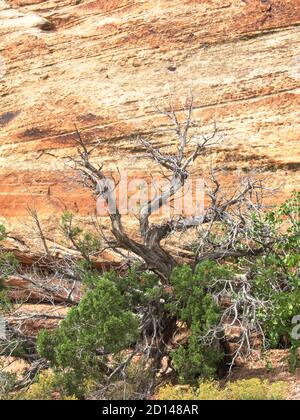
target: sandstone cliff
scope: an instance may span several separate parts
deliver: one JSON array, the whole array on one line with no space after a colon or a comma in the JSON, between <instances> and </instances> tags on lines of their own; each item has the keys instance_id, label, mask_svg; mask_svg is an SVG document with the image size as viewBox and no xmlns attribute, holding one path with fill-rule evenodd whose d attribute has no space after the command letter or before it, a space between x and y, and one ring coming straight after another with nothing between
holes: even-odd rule
<instances>
[{"instance_id":1,"label":"sandstone cliff","mask_svg":"<svg viewBox=\"0 0 300 420\"><path fill-rule=\"evenodd\" d=\"M42 216L56 215L64 206L82 214L90 212L94 205L90 197L69 181L61 157L74 153L75 122L86 139L102 138L101 155L108 168L119 167L139 172L153 169L146 160L134 158L139 151L131 136L137 132L153 133L160 126L159 144L170 148L173 140L163 119L157 114L154 104L169 97L170 93L181 102L192 88L196 97L196 115L203 121L203 132L209 131L214 120L226 138L216 159L228 170L228 177L237 167L242 169L261 168L275 185L285 181L283 195L300 188L299 104L300 96L300 0L25 0L0 0L0 217L17 230L25 216L27 204L33 202Z\"/></svg>"}]
</instances>

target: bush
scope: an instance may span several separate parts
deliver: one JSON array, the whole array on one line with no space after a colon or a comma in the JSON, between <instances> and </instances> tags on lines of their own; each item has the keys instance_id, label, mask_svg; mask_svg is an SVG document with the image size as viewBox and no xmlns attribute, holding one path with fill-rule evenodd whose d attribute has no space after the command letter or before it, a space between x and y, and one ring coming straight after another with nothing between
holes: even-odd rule
<instances>
[{"instance_id":1,"label":"bush","mask_svg":"<svg viewBox=\"0 0 300 420\"><path fill-rule=\"evenodd\" d=\"M6 237L7 236L5 226L1 224L0 225L0 242L4 240Z\"/></svg>"},{"instance_id":2,"label":"bush","mask_svg":"<svg viewBox=\"0 0 300 420\"><path fill-rule=\"evenodd\" d=\"M54 369L60 384L67 394L82 397L87 393L85 383L105 383L106 379L114 370L114 366L122 365L136 344L139 337L139 326L145 312L153 300L157 301L163 292L158 277L149 272L139 273L133 267L123 278L114 271L104 274L101 278L97 272L86 271L83 279L87 290L86 294L77 307L70 310L66 318L55 332L41 331L38 337L37 348L40 355L50 361ZM118 381L126 366L124 366L119 375L115 375L114 381Z\"/></svg>"},{"instance_id":3,"label":"bush","mask_svg":"<svg viewBox=\"0 0 300 420\"><path fill-rule=\"evenodd\" d=\"M12 399L11 394L14 389L16 383L16 379L17 379L15 374L7 372L2 369L2 366L0 366L0 400L8 400Z\"/></svg>"},{"instance_id":4,"label":"bush","mask_svg":"<svg viewBox=\"0 0 300 420\"><path fill-rule=\"evenodd\" d=\"M270 383L266 380L254 379L247 380L242 380L235 382L230 383L225 389L226 395L228 395L228 399L235 400L282 400L286 398L288 390L288 385L283 382L278 382ZM200 396L201 394L201 388L200 390Z\"/></svg>"},{"instance_id":5,"label":"bush","mask_svg":"<svg viewBox=\"0 0 300 420\"><path fill-rule=\"evenodd\" d=\"M253 228L252 237L261 242L266 232L273 237L274 246L260 255L226 262L220 264L214 261L206 261L198 265L194 271L188 266L178 267L174 270L171 279L175 297L170 306L174 314L188 326L190 333L189 341L177 349L172 356L174 365L182 383L196 383L198 379L212 377L222 357L222 340L224 336L224 320L230 323L235 316L244 330L244 345L239 350L241 358L248 356L252 350L251 337L264 335L266 348L277 348L283 345L291 348L291 357L290 364L293 369L297 368L299 341L291 337L293 317L300 314L300 283L299 279L300 269L300 194L296 194L276 211L270 212L259 218L253 214Z\"/></svg>"},{"instance_id":6,"label":"bush","mask_svg":"<svg viewBox=\"0 0 300 420\"><path fill-rule=\"evenodd\" d=\"M268 381L254 378L247 380L239 380L235 382L229 382L222 388L215 382L203 382L198 388L186 387L176 387L168 385L160 389L158 394L157 399L162 400L283 400L286 398L288 391L288 385L284 382L277 382L271 383Z\"/></svg>"},{"instance_id":7,"label":"bush","mask_svg":"<svg viewBox=\"0 0 300 420\"><path fill-rule=\"evenodd\" d=\"M138 349L139 354L148 354L147 370L152 356L154 363L152 373L157 372L162 356L169 356L180 383L194 385L203 380L216 378L219 367L225 367L224 341L225 337L224 322L232 322L233 316L242 327L246 348L239 346L240 356L248 356L252 350L252 336L264 335L266 347L278 347L284 344L292 349L293 368L297 365L296 351L299 346L298 342L290 337L292 318L300 313L300 256L300 194L296 194L277 210L261 215L253 214L253 231L249 233L251 239L263 245L264 237L273 238L273 244L258 255L253 254L246 258L234 258L221 262L205 260L192 269L187 265L175 267L168 288L164 288L157 275L149 271L143 272L134 266L124 276L112 271L101 276L92 267L88 258L76 266L85 285L86 294L78 306L72 309L56 331L50 333L45 331L40 333L37 347L40 355L51 362L58 382L66 395L85 396L88 388L90 393L96 390L102 395L121 395L120 386L125 374L130 382L129 393L138 393L141 377L134 384L134 367L127 355ZM73 225L71 216L66 214L61 225L66 234L81 251L83 255L93 250L93 240ZM239 398L243 399L243 382L237 390L234 385L228 385L225 390L217 389L212 382L205 382L199 392L205 392L210 395L217 393L216 398L222 396L223 391L233 399L240 391ZM184 324L189 331L183 343L170 352L168 345L178 324ZM164 333L168 327L167 338L168 343L164 343ZM109 381L110 391L102 391ZM151 374L147 371L146 377L151 382ZM260 390L266 384L260 382ZM239 244L241 249L246 244ZM256 398L254 392L251 398Z\"/></svg>"},{"instance_id":8,"label":"bush","mask_svg":"<svg viewBox=\"0 0 300 420\"><path fill-rule=\"evenodd\" d=\"M177 267L174 271L171 278L171 283L174 289L174 299L169 305L171 312L187 325L190 331L190 336L187 344L181 346L172 353L172 358L175 369L178 373L180 382L185 383L193 383L200 378L209 378L215 375L219 363L223 357L216 341L207 345L200 343L200 338L206 335L213 326L219 323L220 317L220 309L217 305L212 295L208 293L208 286L217 279L222 278L229 278L232 272L226 267L223 268L216 263L211 261L205 261L197 266L194 274L189 266Z\"/></svg>"},{"instance_id":9,"label":"bush","mask_svg":"<svg viewBox=\"0 0 300 420\"><path fill-rule=\"evenodd\" d=\"M74 216L71 212L66 212L62 215L61 222L61 228L62 232L66 239L70 241L77 251L83 256L86 268L91 266L90 256L95 253L98 253L102 246L102 244L99 238L87 232L84 232L82 228L74 224Z\"/></svg>"},{"instance_id":10,"label":"bush","mask_svg":"<svg viewBox=\"0 0 300 420\"><path fill-rule=\"evenodd\" d=\"M58 392L59 386L57 382L57 379L53 372L48 370L43 372L39 374L35 382L31 385L27 391L18 393L15 397L19 400L52 400L56 399L63 400L74 400L77 398L74 396L63 396Z\"/></svg>"},{"instance_id":11,"label":"bush","mask_svg":"<svg viewBox=\"0 0 300 420\"><path fill-rule=\"evenodd\" d=\"M0 245L0 290L2 286L1 282L11 275L14 274L19 266L18 262L13 254L8 252L4 251ZM0 243L7 237L7 233L5 228L1 223L0 225Z\"/></svg>"},{"instance_id":12,"label":"bush","mask_svg":"<svg viewBox=\"0 0 300 420\"><path fill-rule=\"evenodd\" d=\"M13 254L8 252L3 252L0 256L0 287L1 285L1 281L5 280L8 277L16 273L17 270L19 266L19 264L17 260Z\"/></svg>"},{"instance_id":13,"label":"bush","mask_svg":"<svg viewBox=\"0 0 300 420\"><path fill-rule=\"evenodd\" d=\"M276 348L283 343L291 348L291 356L292 368L297 367L297 359L296 355L299 344L299 340L294 340L291 336L292 322L293 317L300 314L300 255L299 251L300 247L300 193L295 193L293 197L281 206L278 210L267 213L266 218L274 232L286 232L280 234L279 240L277 240L271 252L264 254L249 265L252 272L253 284L253 293L260 299L270 303L262 308L259 314L268 343L269 347Z\"/></svg>"},{"instance_id":14,"label":"bush","mask_svg":"<svg viewBox=\"0 0 300 420\"><path fill-rule=\"evenodd\" d=\"M99 380L105 375L109 354L118 353L122 350L128 348L136 340L138 323L134 314L126 308L124 298L113 282L104 276L98 283L94 290L90 290L81 301L78 307L71 309L66 318L55 332L44 331L39 334L37 347L41 356L51 361L55 367L63 370L68 368L68 378L67 389L76 393L74 386L81 384L84 379L95 378Z\"/></svg>"},{"instance_id":15,"label":"bush","mask_svg":"<svg viewBox=\"0 0 300 420\"><path fill-rule=\"evenodd\" d=\"M197 393L196 388L192 388L191 386L183 386L185 385L178 386L170 385L166 385L160 389L157 396L156 395L156 399L161 400L169 401L178 400L195 400L196 398Z\"/></svg>"},{"instance_id":16,"label":"bush","mask_svg":"<svg viewBox=\"0 0 300 420\"><path fill-rule=\"evenodd\" d=\"M1 283L4 280L9 276L15 273L19 265L18 262L15 257L12 253L6 252L3 250L1 246L0 247L0 289L3 287ZM0 243L5 239L7 235L6 230L4 226L0 224Z\"/></svg>"}]
</instances>

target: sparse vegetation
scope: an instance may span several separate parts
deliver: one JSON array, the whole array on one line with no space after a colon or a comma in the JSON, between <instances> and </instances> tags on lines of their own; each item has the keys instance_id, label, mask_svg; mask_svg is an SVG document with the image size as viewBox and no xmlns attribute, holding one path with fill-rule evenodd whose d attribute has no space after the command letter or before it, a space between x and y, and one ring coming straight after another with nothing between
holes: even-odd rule
<instances>
[{"instance_id":1,"label":"sparse vegetation","mask_svg":"<svg viewBox=\"0 0 300 420\"><path fill-rule=\"evenodd\" d=\"M135 267L122 276L113 271L100 277L94 271L86 272L84 280L88 291L77 308L72 309L55 333L42 332L39 337L38 348L41 356L51 361L58 375L63 373L67 385L65 392L70 395L84 396L84 391L79 385L88 380L102 386L102 395L120 382L137 361L135 355L147 355L145 364L151 374L151 352L157 351L154 334L151 346L149 342L154 327L167 317L175 320L177 327L184 324L189 332L184 342L168 353L163 353L170 357L170 363L177 375L177 380L184 384L195 384L201 379L217 378L218 368L225 365L226 352L224 342L226 334L225 325L229 322L240 327L241 332L238 349L234 356L248 357L252 349L252 334L260 334L261 348L278 348L284 341L286 347L290 347L293 357L291 361L297 363L296 351L299 345L290 338L293 316L299 312L297 273L299 269L298 249L299 203L297 194L276 212L266 213L263 225L265 229L268 220L270 230L278 242L271 252L250 259L241 258L227 263L208 260L198 264L194 270L188 265L179 266L174 269L170 279L171 293L166 292L157 275ZM261 223L253 215L255 235L260 236ZM228 389L234 400L238 393L237 384ZM285 234L279 233L287 220L291 220ZM150 313L152 317L152 324L145 323ZM142 394L147 391L139 389Z\"/></svg>"},{"instance_id":2,"label":"sparse vegetation","mask_svg":"<svg viewBox=\"0 0 300 420\"><path fill-rule=\"evenodd\" d=\"M235 382L231 382L222 387L217 382L203 382L197 388L172 386L170 385L166 386L160 390L157 397L161 400L282 400L286 399L288 392L288 385L284 382L279 381L272 383L266 380L255 379L239 380Z\"/></svg>"},{"instance_id":3,"label":"sparse vegetation","mask_svg":"<svg viewBox=\"0 0 300 420\"><path fill-rule=\"evenodd\" d=\"M25 391L18 392L14 395L14 399L21 400L52 400L56 399L63 400L76 400L76 396L66 396L59 392L61 388L56 376L50 370L46 370L38 375L35 382Z\"/></svg>"},{"instance_id":4,"label":"sparse vegetation","mask_svg":"<svg viewBox=\"0 0 300 420\"><path fill-rule=\"evenodd\" d=\"M195 137L196 123L192 119L193 97L187 103L185 121L181 121L173 108L163 110L164 114L174 126L177 139L176 154L163 153L148 139L137 139L170 182L163 192L139 207L137 233L127 232L112 189L108 188L108 180L101 165L91 157L98 144L88 145L78 130L77 157L68 159L76 174L80 174L83 185L106 201L112 234L106 235L97 220L89 230L77 223L74 215L69 212L63 214L59 228L63 238L63 246L70 246L70 254L58 260L50 248L39 217L34 209L30 211L44 254L32 268L24 273L13 255L0 249L0 281L15 273L28 282L35 293L52 303L59 301L66 305L68 312L64 318L51 314L48 319L60 320L56 329L39 331L38 336L25 334L13 315L8 297L3 293L0 302L2 311L11 315L6 337L0 341L0 355L19 357L31 362L22 379L9 377L3 368L1 391L3 398L42 399L84 399L92 396L99 399L146 399L155 394L159 383L168 383L170 377L177 383L185 384L184 388L168 386L159 390L159 399L284 399L286 385L256 380L233 382L219 388L216 381L224 374L230 374L238 359L245 360L258 346L261 350L283 347L291 350L290 366L294 369L298 366L298 341L291 336L292 318L300 313L300 193L295 193L292 198L279 207L267 210L263 204L265 189L262 178L249 176L240 178L235 188L224 190L211 164L205 182L206 206L202 215L173 217L154 223L151 218L154 212L173 200L175 195L184 187L190 175L190 168L199 156L206 157L216 143L217 129L211 136ZM105 271L98 263L97 257L108 248L127 262L117 269ZM172 252L167 241L179 234L187 236L193 232L186 245L189 254ZM228 350L231 328L235 328L235 346L233 351ZM0 241L7 236L4 227L0 226Z\"/></svg>"}]
</instances>

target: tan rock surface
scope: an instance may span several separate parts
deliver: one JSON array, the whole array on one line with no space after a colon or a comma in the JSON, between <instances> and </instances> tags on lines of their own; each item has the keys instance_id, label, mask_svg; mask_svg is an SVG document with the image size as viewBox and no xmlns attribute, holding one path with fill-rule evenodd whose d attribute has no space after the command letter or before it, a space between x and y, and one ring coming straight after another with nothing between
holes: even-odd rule
<instances>
[{"instance_id":1,"label":"tan rock surface","mask_svg":"<svg viewBox=\"0 0 300 420\"><path fill-rule=\"evenodd\" d=\"M138 131L153 133L160 125L159 144L170 147L173 140L164 121L156 112L154 104L169 97L170 92L181 101L192 87L196 98L196 115L203 120L203 132L208 132L214 119L226 137L217 159L227 168L229 178L236 168L262 168L275 185L285 181L284 194L300 187L299 105L300 99L300 0L83 0L0 0L0 181L0 219L6 219L7 224L21 230L20 222L26 214L26 205L33 201L43 217L57 214L64 206L85 215L94 209L93 201L70 181L61 158L74 152L75 122L87 139L104 138L100 153L108 167L134 170L141 174L154 169L146 160L134 158L139 151L131 136Z\"/></svg>"}]
</instances>

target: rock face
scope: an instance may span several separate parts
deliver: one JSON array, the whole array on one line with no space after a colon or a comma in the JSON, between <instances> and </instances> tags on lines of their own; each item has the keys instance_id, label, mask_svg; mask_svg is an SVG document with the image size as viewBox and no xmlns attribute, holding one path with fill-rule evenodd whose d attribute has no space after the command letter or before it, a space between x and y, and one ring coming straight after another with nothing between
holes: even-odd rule
<instances>
[{"instance_id":1,"label":"rock face","mask_svg":"<svg viewBox=\"0 0 300 420\"><path fill-rule=\"evenodd\" d=\"M300 0L13 0L0 0L0 217L16 228L26 214L26 205L33 202L42 216L56 215L64 207L85 215L95 209L92 199L70 181L62 158L74 153L75 134L74 123L78 126L84 137L92 141L99 137L103 140L99 153L109 169L115 168L151 172L153 168L146 159L136 159L139 150L133 138L137 132L157 135L160 146L172 147L173 139L165 120L159 115L154 105L173 96L178 107L182 107L183 101L191 88L196 98L196 116L202 119L204 133L211 131L211 125L215 120L225 139L216 159L228 170L228 177L237 169L261 168L276 186L284 180L283 195L300 188L299 104L300 97Z\"/></svg>"}]
</instances>

